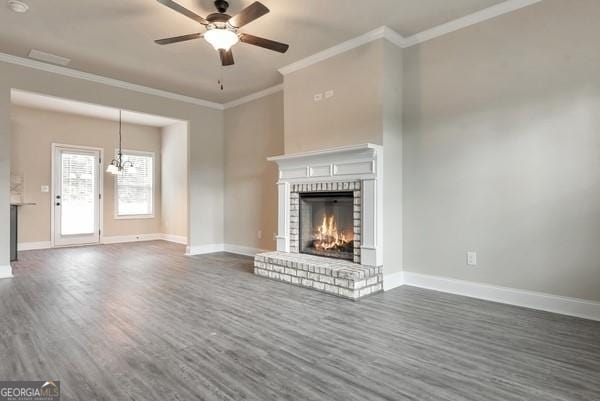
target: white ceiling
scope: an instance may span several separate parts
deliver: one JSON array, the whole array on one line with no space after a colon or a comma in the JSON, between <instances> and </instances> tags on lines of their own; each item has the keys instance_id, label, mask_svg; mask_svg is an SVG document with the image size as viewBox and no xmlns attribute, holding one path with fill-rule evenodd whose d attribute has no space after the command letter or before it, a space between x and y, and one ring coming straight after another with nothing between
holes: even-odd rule
<instances>
[{"instance_id":1,"label":"white ceiling","mask_svg":"<svg viewBox=\"0 0 600 401\"><path fill-rule=\"evenodd\" d=\"M30 6L29 12L22 14L13 13L6 4L0 4L0 51L25 58L32 48L72 59L70 68L221 103L227 102L283 82L278 69L385 24L405 37L502 2L502 0L260 0L271 9L270 13L244 27L241 31L289 43L291 49L284 55L244 44L238 44L233 49L236 62L235 66L221 68L217 54L203 39L161 47L152 42L156 39L203 31L202 26L153 0L25 0ZM181 4L204 16L214 11L213 0L178 0ZM230 0L229 13L234 15L253 0ZM222 92L216 83L223 74L226 89Z\"/></svg>"},{"instance_id":2,"label":"white ceiling","mask_svg":"<svg viewBox=\"0 0 600 401\"><path fill-rule=\"evenodd\" d=\"M97 118L114 121L118 121L119 117L119 109L87 103L55 97L13 89L11 92L11 103L16 105L54 111L79 115ZM169 118L126 110L122 110L122 121L128 123L156 127L166 127L181 122L181 121Z\"/></svg>"}]
</instances>

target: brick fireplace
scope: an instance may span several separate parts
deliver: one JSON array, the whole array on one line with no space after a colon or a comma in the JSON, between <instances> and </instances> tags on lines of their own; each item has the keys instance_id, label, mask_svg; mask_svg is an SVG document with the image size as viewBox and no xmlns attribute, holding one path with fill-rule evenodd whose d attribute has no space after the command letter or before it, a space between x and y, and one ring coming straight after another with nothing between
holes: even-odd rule
<instances>
[{"instance_id":1,"label":"brick fireplace","mask_svg":"<svg viewBox=\"0 0 600 401\"><path fill-rule=\"evenodd\" d=\"M277 251L258 254L255 258L255 274L265 277L355 300L382 290L383 251L382 246L382 179L383 147L376 145L367 144L268 158L279 164L278 199L278 222Z\"/></svg>"}]
</instances>

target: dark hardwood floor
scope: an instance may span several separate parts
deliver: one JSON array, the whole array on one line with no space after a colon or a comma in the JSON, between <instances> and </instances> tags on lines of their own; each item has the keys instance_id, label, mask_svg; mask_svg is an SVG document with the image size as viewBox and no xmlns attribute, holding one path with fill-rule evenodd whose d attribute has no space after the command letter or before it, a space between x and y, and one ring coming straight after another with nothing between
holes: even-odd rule
<instances>
[{"instance_id":1,"label":"dark hardwood floor","mask_svg":"<svg viewBox=\"0 0 600 401\"><path fill-rule=\"evenodd\" d=\"M600 323L408 287L400 288L354 302L253 276L251 259L224 253L192 257L183 257L183 246L157 241L141 243L23 252L15 266L15 278L0 281L0 380L60 380L64 400L462 400L509 401L600 400Z\"/></svg>"}]
</instances>

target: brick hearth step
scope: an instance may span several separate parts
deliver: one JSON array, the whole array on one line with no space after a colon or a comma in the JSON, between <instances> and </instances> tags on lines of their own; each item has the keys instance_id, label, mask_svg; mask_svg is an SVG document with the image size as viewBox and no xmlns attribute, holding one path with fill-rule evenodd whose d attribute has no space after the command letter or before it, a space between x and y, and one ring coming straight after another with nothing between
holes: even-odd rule
<instances>
[{"instance_id":1,"label":"brick hearth step","mask_svg":"<svg viewBox=\"0 0 600 401\"><path fill-rule=\"evenodd\" d=\"M376 267L361 265L353 262L297 253L273 252L256 254L254 264L254 273L260 276L316 290L346 298L356 300L368 295L382 291L383 287L382 267Z\"/></svg>"}]
</instances>

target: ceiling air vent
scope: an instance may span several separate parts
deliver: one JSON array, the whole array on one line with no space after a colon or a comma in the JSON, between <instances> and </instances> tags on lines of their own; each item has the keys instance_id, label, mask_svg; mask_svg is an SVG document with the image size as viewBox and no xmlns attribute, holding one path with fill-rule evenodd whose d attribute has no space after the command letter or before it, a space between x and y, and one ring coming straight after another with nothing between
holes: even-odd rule
<instances>
[{"instance_id":1,"label":"ceiling air vent","mask_svg":"<svg viewBox=\"0 0 600 401\"><path fill-rule=\"evenodd\" d=\"M37 50L33 49L28 53L30 58L45 62L62 66L67 66L71 61L70 59L52 54Z\"/></svg>"},{"instance_id":2,"label":"ceiling air vent","mask_svg":"<svg viewBox=\"0 0 600 401\"><path fill-rule=\"evenodd\" d=\"M11 10L16 13L24 13L28 11L29 7L27 4L21 1L17 0L8 0L8 5Z\"/></svg>"}]
</instances>

